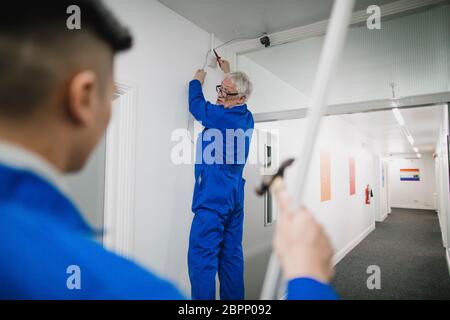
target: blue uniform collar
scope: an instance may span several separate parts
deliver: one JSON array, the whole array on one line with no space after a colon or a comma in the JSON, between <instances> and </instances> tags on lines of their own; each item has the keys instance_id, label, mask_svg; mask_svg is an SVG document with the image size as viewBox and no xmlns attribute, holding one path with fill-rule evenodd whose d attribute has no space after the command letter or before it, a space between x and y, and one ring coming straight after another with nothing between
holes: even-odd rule
<instances>
[{"instance_id":1,"label":"blue uniform collar","mask_svg":"<svg viewBox=\"0 0 450 320\"><path fill-rule=\"evenodd\" d=\"M226 109L224 110L237 111L247 111L248 109L247 104L242 104L244 105L237 105L231 108L225 108L224 105L215 105L217 106Z\"/></svg>"},{"instance_id":2,"label":"blue uniform collar","mask_svg":"<svg viewBox=\"0 0 450 320\"><path fill-rule=\"evenodd\" d=\"M231 108L229 108L230 110L237 109L235 108L242 110L247 110L247 104L242 104L244 105L237 105Z\"/></svg>"},{"instance_id":3,"label":"blue uniform collar","mask_svg":"<svg viewBox=\"0 0 450 320\"><path fill-rule=\"evenodd\" d=\"M50 220L59 224L65 228L91 236L99 235L99 231L92 229L81 216L80 212L67 196L66 196L52 184L36 174L25 169L18 169L0 164L0 202L16 204L29 210L30 214L37 214L41 215L36 219Z\"/></svg>"}]
</instances>

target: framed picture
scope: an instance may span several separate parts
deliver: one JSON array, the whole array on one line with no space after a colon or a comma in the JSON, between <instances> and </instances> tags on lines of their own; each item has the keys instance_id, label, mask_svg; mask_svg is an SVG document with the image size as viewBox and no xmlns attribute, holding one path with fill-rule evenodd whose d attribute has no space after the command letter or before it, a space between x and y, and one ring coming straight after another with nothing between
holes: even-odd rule
<instances>
[{"instance_id":1,"label":"framed picture","mask_svg":"<svg viewBox=\"0 0 450 320\"><path fill-rule=\"evenodd\" d=\"M400 181L420 181L420 169L416 168L412 169L400 169Z\"/></svg>"}]
</instances>

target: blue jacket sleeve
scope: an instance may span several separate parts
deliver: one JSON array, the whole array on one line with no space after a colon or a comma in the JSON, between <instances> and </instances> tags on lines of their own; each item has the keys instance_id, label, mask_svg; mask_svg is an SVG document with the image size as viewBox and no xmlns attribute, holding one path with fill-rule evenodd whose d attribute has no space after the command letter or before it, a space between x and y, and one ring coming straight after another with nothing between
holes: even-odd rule
<instances>
[{"instance_id":1,"label":"blue jacket sleeve","mask_svg":"<svg viewBox=\"0 0 450 320\"><path fill-rule=\"evenodd\" d=\"M192 80L189 84L189 111L197 121L201 122L205 127L210 128L217 128L220 124L220 119L222 116L224 108L220 106L212 104L205 99L200 81L196 80Z\"/></svg>"},{"instance_id":2,"label":"blue jacket sleeve","mask_svg":"<svg viewBox=\"0 0 450 320\"><path fill-rule=\"evenodd\" d=\"M289 281L288 286L288 292L287 299L290 300L337 300L339 299L337 295L331 286L322 283L318 281L311 278L297 278Z\"/></svg>"}]
</instances>

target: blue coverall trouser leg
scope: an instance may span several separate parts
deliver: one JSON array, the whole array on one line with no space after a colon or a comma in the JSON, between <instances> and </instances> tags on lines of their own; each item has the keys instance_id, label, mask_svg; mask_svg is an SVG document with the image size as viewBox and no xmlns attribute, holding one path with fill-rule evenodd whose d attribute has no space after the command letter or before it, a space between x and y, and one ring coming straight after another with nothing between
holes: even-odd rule
<instances>
[{"instance_id":1,"label":"blue coverall trouser leg","mask_svg":"<svg viewBox=\"0 0 450 320\"><path fill-rule=\"evenodd\" d=\"M243 277L244 269L242 243L244 211L243 213L244 186L245 182L240 173L231 172L226 169L214 167L202 170L201 177L201 183L197 182L194 193L193 211L195 215L192 224L189 244L188 259L189 273L192 291L192 300L214 300L216 296L216 275L218 272L220 285L220 297L224 300L244 300L244 281Z\"/></svg>"},{"instance_id":2,"label":"blue coverall trouser leg","mask_svg":"<svg viewBox=\"0 0 450 320\"><path fill-rule=\"evenodd\" d=\"M243 276L244 272L244 264L242 244L243 226L243 221L244 215L243 210L239 210L234 213L227 222L224 232L219 261L218 271L220 282L220 296L222 300L244 300L244 280Z\"/></svg>"}]
</instances>

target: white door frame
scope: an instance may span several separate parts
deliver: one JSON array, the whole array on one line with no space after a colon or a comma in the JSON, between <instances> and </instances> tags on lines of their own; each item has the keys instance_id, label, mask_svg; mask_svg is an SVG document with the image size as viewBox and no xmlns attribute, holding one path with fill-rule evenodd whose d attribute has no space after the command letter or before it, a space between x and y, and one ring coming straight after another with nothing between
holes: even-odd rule
<instances>
[{"instance_id":1,"label":"white door frame","mask_svg":"<svg viewBox=\"0 0 450 320\"><path fill-rule=\"evenodd\" d=\"M104 232L103 242L104 246L120 255L127 257L133 257L134 239L134 209L136 153L136 118L135 91L132 87L121 84L116 84L116 88L114 104L111 121L107 131L106 138L105 184L104 213Z\"/></svg>"},{"instance_id":2,"label":"white door frame","mask_svg":"<svg viewBox=\"0 0 450 320\"><path fill-rule=\"evenodd\" d=\"M374 169L373 184L374 182L373 188L374 192L373 205L374 221L381 222L381 182L382 173L381 171L382 169L380 156L375 153L374 152L372 156L373 158L373 171Z\"/></svg>"}]
</instances>

